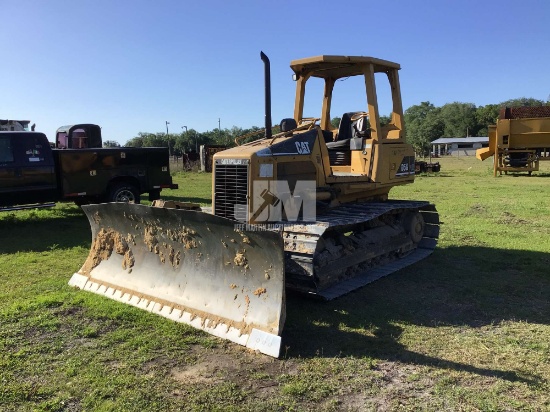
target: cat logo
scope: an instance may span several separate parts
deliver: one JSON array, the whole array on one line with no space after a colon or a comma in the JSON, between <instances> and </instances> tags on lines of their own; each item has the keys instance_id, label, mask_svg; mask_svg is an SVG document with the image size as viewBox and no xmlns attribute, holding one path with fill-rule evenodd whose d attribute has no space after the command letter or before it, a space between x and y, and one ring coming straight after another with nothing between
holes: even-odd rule
<instances>
[{"instance_id":1,"label":"cat logo","mask_svg":"<svg viewBox=\"0 0 550 412\"><path fill-rule=\"evenodd\" d=\"M308 142L295 142L296 148L299 154L309 154L311 153Z\"/></svg>"}]
</instances>

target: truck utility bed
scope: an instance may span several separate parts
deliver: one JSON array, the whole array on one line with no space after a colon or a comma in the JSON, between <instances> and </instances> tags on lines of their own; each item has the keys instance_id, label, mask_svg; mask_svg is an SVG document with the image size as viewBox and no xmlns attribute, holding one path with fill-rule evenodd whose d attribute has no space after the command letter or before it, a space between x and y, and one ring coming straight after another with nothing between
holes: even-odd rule
<instances>
[{"instance_id":1,"label":"truck utility bed","mask_svg":"<svg viewBox=\"0 0 550 412\"><path fill-rule=\"evenodd\" d=\"M44 133L26 132L0 132L0 207L39 204L64 200L72 200L78 203L119 201L125 198L139 202L141 194L148 193L151 200L159 199L162 188L177 188L170 176L168 148L100 148L78 149L52 149Z\"/></svg>"}]
</instances>

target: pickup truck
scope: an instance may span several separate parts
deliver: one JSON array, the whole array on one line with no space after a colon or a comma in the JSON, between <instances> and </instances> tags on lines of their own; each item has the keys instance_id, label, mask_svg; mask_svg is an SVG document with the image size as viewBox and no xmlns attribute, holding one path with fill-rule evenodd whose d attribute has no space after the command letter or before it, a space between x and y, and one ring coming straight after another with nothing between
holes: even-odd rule
<instances>
[{"instance_id":1,"label":"pickup truck","mask_svg":"<svg viewBox=\"0 0 550 412\"><path fill-rule=\"evenodd\" d=\"M161 190L165 188L176 189L177 185L173 184L169 169L169 157L168 148L99 148L77 149L55 149L51 147L45 134L38 132L10 132L0 132L0 207L25 205L68 200L79 204L103 202L140 202L142 193L149 193L149 200L159 199Z\"/></svg>"}]
</instances>

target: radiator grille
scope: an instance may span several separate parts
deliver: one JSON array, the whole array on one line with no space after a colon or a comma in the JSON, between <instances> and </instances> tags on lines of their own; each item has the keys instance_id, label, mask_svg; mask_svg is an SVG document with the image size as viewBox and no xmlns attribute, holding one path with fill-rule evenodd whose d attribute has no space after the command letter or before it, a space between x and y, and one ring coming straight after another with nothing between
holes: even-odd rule
<instances>
[{"instance_id":1,"label":"radiator grille","mask_svg":"<svg viewBox=\"0 0 550 412\"><path fill-rule=\"evenodd\" d=\"M214 211L215 215L235 220L243 221L247 220L248 168L248 164L221 164L217 161L215 167Z\"/></svg>"}]
</instances>

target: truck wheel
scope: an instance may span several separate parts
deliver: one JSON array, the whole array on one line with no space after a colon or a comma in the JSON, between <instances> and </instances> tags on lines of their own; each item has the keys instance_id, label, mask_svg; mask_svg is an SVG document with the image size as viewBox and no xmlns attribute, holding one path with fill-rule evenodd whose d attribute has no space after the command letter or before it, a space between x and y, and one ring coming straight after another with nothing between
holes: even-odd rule
<instances>
[{"instance_id":1,"label":"truck wheel","mask_svg":"<svg viewBox=\"0 0 550 412\"><path fill-rule=\"evenodd\" d=\"M136 203L136 204L140 203L140 193L138 189L132 184L123 182L114 185L111 190L109 194L108 200L111 202L115 202Z\"/></svg>"}]
</instances>

